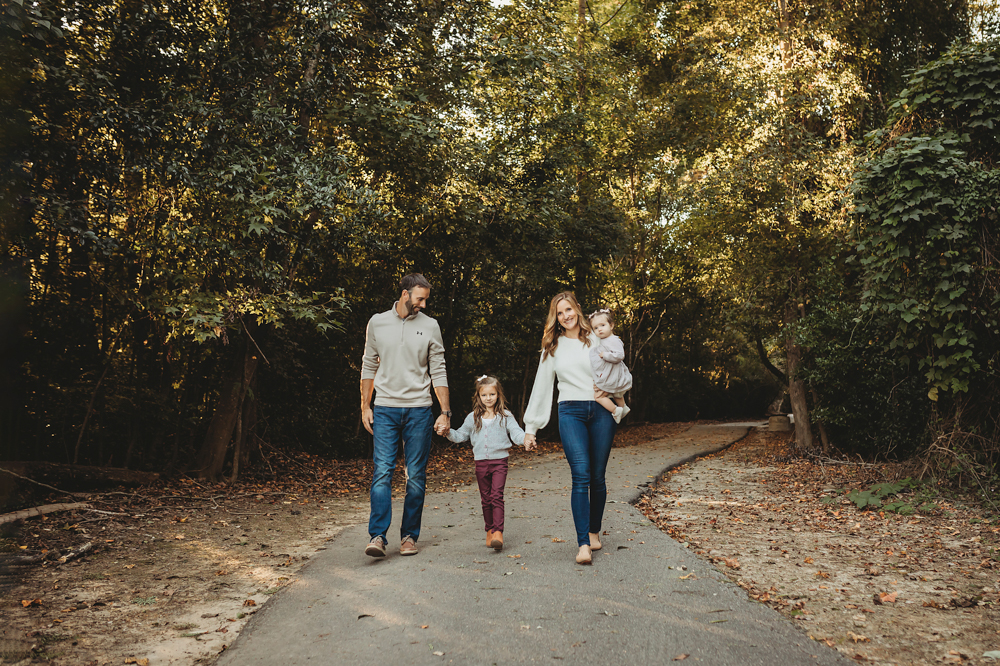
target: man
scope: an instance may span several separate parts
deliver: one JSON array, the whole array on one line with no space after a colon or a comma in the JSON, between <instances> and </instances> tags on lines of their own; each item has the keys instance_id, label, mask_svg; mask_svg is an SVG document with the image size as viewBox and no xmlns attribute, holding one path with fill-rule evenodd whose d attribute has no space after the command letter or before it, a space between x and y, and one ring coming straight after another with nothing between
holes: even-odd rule
<instances>
[{"instance_id":1,"label":"man","mask_svg":"<svg viewBox=\"0 0 1000 666\"><path fill-rule=\"evenodd\" d=\"M386 534L391 522L391 477L396 464L399 443L402 439L407 473L406 491L400 533L400 555L416 555L425 493L426 469L433 429L449 432L451 415L442 336L437 321L422 313L430 293L430 284L422 274L408 274L400 282L401 296L388 311L374 315L368 323L361 375L361 413L363 426L374 436L374 469L370 495L369 542L364 553L373 557L385 557L387 543ZM442 410L435 424L432 412L432 385ZM371 404L373 388L375 392L374 409Z\"/></svg>"}]
</instances>

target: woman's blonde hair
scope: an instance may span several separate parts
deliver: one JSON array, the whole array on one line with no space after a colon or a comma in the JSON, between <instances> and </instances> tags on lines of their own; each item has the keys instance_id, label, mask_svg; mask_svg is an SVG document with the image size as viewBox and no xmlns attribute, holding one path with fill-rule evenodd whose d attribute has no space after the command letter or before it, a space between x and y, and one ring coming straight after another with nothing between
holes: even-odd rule
<instances>
[{"instance_id":1,"label":"woman's blonde hair","mask_svg":"<svg viewBox=\"0 0 1000 666\"><path fill-rule=\"evenodd\" d=\"M482 426L482 418L486 412L486 408L479 396L480 388L484 386L494 386L497 392L497 400L493 408L494 413L496 417L505 419L507 414L506 399L501 385L496 377L483 375L476 380L473 398L472 400L475 429L478 433Z\"/></svg>"},{"instance_id":2,"label":"woman's blonde hair","mask_svg":"<svg viewBox=\"0 0 1000 666\"><path fill-rule=\"evenodd\" d=\"M572 291L564 291L554 296L551 301L543 333L542 343L543 361L550 355L554 355L558 344L559 338L564 332L562 326L558 323L557 312L558 303L563 300L568 301L577 315L577 320L581 329L581 338L586 347L590 347L590 336L592 329L589 322L582 312L580 305Z\"/></svg>"}]
</instances>

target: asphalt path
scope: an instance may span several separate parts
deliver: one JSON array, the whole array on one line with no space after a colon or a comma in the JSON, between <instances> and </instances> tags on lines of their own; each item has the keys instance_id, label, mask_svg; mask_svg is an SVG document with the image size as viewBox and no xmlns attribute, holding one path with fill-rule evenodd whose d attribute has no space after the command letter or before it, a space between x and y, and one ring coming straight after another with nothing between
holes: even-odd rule
<instances>
[{"instance_id":1,"label":"asphalt path","mask_svg":"<svg viewBox=\"0 0 1000 666\"><path fill-rule=\"evenodd\" d=\"M568 466L560 453L522 459L510 469L506 490L505 549L500 553L486 547L477 486L455 492L427 494L418 556L401 557L392 538L388 557L380 560L365 556L366 524L345 529L302 570L298 579L278 593L252 618L233 645L216 660L219 666L327 664L492 664L586 662L596 664L671 664L676 658L711 665L848 664L836 651L813 641L776 612L752 600L731 581L653 525L630 504L665 470L701 455L723 449L746 434L749 423L723 426L696 426L676 436L644 445L614 449L608 469L609 500L605 511L603 550L595 552L593 566L576 565L575 533L569 503L570 479ZM400 504L396 503L390 537L397 535Z\"/></svg>"}]
</instances>

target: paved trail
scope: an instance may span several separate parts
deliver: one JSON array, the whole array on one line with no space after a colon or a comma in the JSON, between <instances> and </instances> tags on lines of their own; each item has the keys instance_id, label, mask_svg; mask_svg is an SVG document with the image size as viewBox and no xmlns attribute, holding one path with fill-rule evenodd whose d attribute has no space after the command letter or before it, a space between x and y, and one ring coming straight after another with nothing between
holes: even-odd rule
<instances>
[{"instance_id":1,"label":"paved trail","mask_svg":"<svg viewBox=\"0 0 1000 666\"><path fill-rule=\"evenodd\" d=\"M402 558L395 549L383 561L365 557L366 524L346 529L302 571L299 579L266 604L217 662L219 666L330 664L508 664L519 663L664 664L685 653L692 662L715 665L782 664L848 664L837 652L809 639L773 610L748 600L743 590L660 531L629 503L664 470L694 457L724 448L747 433L747 423L729 426L697 426L674 437L645 445L613 450L608 470L609 501L605 515L604 550L595 553L593 566L575 565L575 535L569 503L569 468L561 454L543 455L512 467L507 481L506 549L499 554L485 546L478 491L427 494L418 556ZM397 536L400 507L396 504L390 537Z\"/></svg>"}]
</instances>

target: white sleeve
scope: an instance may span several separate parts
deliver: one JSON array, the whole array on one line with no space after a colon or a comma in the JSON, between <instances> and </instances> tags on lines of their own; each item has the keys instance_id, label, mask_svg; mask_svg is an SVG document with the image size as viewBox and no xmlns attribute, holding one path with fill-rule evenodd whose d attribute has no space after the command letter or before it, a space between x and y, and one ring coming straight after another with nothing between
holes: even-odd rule
<instances>
[{"instance_id":1,"label":"white sleeve","mask_svg":"<svg viewBox=\"0 0 1000 666\"><path fill-rule=\"evenodd\" d=\"M555 360L553 355L547 355L539 364L527 408L524 417L526 434L534 435L548 424L550 418L555 379Z\"/></svg>"}]
</instances>

